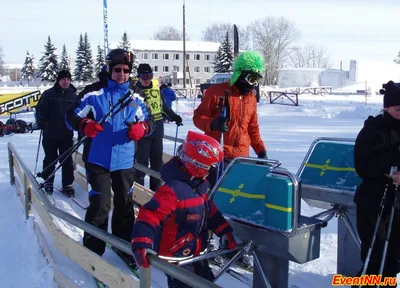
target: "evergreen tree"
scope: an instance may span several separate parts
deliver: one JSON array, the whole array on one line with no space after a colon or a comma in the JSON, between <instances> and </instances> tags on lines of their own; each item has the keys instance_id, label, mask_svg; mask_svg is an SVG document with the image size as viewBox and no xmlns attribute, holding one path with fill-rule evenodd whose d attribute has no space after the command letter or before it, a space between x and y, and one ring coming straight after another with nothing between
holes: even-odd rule
<instances>
[{"instance_id":1,"label":"evergreen tree","mask_svg":"<svg viewBox=\"0 0 400 288\"><path fill-rule=\"evenodd\" d=\"M44 55L42 56L40 60L39 71L39 76L41 79L41 81L55 82L57 78L58 70L58 66L57 55L55 54L55 50L57 50L51 42L51 39L49 35L48 38L47 42L44 47L45 47L45 52L43 52Z\"/></svg>"},{"instance_id":2,"label":"evergreen tree","mask_svg":"<svg viewBox=\"0 0 400 288\"><path fill-rule=\"evenodd\" d=\"M88 82L92 82L94 78L93 76L94 74L93 59L91 47L88 37L87 33L85 33L84 40L83 66L82 75L82 81L86 83Z\"/></svg>"},{"instance_id":3,"label":"evergreen tree","mask_svg":"<svg viewBox=\"0 0 400 288\"><path fill-rule=\"evenodd\" d=\"M395 58L394 61L396 64L400 64L400 52L399 52L396 60Z\"/></svg>"},{"instance_id":4,"label":"evergreen tree","mask_svg":"<svg viewBox=\"0 0 400 288\"><path fill-rule=\"evenodd\" d=\"M69 62L68 52L67 52L65 44L64 43L61 56L60 65L60 70L65 70L70 71Z\"/></svg>"},{"instance_id":5,"label":"evergreen tree","mask_svg":"<svg viewBox=\"0 0 400 288\"><path fill-rule=\"evenodd\" d=\"M134 57L134 62L132 67L132 71L131 73L133 77L136 77L137 75L137 69L140 63L140 61L137 56L137 53L136 53L132 51L131 52L133 53Z\"/></svg>"},{"instance_id":6,"label":"evergreen tree","mask_svg":"<svg viewBox=\"0 0 400 288\"><path fill-rule=\"evenodd\" d=\"M233 62L233 51L229 35L229 32L226 32L226 34L224 42L222 44L222 53L220 62L222 67L224 71L222 72L232 72L233 68L232 66Z\"/></svg>"},{"instance_id":7,"label":"evergreen tree","mask_svg":"<svg viewBox=\"0 0 400 288\"><path fill-rule=\"evenodd\" d=\"M118 48L121 48L129 51L131 50L131 46L130 41L127 35L126 30L123 34L123 35L120 42L119 43Z\"/></svg>"},{"instance_id":8,"label":"evergreen tree","mask_svg":"<svg viewBox=\"0 0 400 288\"><path fill-rule=\"evenodd\" d=\"M222 45L220 45L218 49L214 58L213 62L214 68L213 66L214 73L221 73L223 72L223 68L221 64L222 54Z\"/></svg>"},{"instance_id":9,"label":"evergreen tree","mask_svg":"<svg viewBox=\"0 0 400 288\"><path fill-rule=\"evenodd\" d=\"M75 69L74 72L74 80L78 81L82 81L83 73L84 59L85 49L84 44L84 40L82 34L80 34L79 42L78 43L78 47L76 51Z\"/></svg>"},{"instance_id":10,"label":"evergreen tree","mask_svg":"<svg viewBox=\"0 0 400 288\"><path fill-rule=\"evenodd\" d=\"M3 53L3 49L1 45L0 47L0 76L4 76L5 74L4 62L3 57L4 56Z\"/></svg>"},{"instance_id":11,"label":"evergreen tree","mask_svg":"<svg viewBox=\"0 0 400 288\"><path fill-rule=\"evenodd\" d=\"M97 47L97 54L95 66L95 70L96 76L102 69L102 68L105 64L104 54L104 50L101 48L100 43Z\"/></svg>"},{"instance_id":12,"label":"evergreen tree","mask_svg":"<svg viewBox=\"0 0 400 288\"><path fill-rule=\"evenodd\" d=\"M34 78L35 74L35 68L33 62L34 58L27 50L27 53L23 66L21 70L21 77L22 79L26 79L28 82L29 83Z\"/></svg>"}]
</instances>

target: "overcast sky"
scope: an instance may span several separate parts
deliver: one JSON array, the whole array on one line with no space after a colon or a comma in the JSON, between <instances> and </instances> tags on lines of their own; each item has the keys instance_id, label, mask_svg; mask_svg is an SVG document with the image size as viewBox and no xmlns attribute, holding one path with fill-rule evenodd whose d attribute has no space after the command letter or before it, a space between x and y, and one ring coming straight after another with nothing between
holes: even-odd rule
<instances>
[{"instance_id":1,"label":"overcast sky","mask_svg":"<svg viewBox=\"0 0 400 288\"><path fill-rule=\"evenodd\" d=\"M400 49L400 0L394 0L322 0L293 0L186 0L186 30L191 40L200 40L202 32L211 22L228 22L243 26L267 16L283 16L294 22L301 33L300 44L311 42L326 46L335 69L339 68L341 59L346 70L351 59L364 59L384 61L393 61ZM5 63L23 63L27 50L35 55L35 59L39 59L48 35L50 35L59 52L65 42L69 54L75 54L80 33L87 32L94 52L98 44L103 44L103 0L70 0L66 1L48 0L0 0L1 13L0 22L0 44L3 48ZM118 42L125 29L131 39L150 39L159 26L170 25L182 29L182 8L183 0L158 0L146 1L124 0L108 0L109 28L109 42Z\"/></svg>"}]
</instances>

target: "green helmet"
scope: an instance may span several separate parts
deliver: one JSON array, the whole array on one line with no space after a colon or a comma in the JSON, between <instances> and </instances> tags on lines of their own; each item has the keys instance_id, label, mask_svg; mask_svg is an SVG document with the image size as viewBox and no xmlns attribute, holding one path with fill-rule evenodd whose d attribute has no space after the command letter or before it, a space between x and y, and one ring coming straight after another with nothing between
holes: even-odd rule
<instances>
[{"instance_id":1,"label":"green helmet","mask_svg":"<svg viewBox=\"0 0 400 288\"><path fill-rule=\"evenodd\" d=\"M246 71L256 73L260 75L260 78L262 78L262 73L264 72L265 68L264 60L263 58L258 52L254 51L246 51L244 52L239 54L239 55L233 64L233 75L231 76L230 83L231 86L237 81L243 71Z\"/></svg>"}]
</instances>

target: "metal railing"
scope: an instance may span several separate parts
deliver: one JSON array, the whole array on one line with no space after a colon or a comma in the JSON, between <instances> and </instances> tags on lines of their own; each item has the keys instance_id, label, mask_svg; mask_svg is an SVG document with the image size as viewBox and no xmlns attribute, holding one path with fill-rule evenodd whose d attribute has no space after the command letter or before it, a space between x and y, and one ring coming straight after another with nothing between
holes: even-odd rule
<instances>
[{"instance_id":1,"label":"metal railing","mask_svg":"<svg viewBox=\"0 0 400 288\"><path fill-rule=\"evenodd\" d=\"M20 178L20 181L29 181L30 185L30 190L39 201L43 204L44 210L48 215L53 215L79 228L108 243L118 249L132 255L131 247L130 243L92 225L58 208L53 204L50 201L41 188L35 177L25 164L12 143L8 143L8 149L10 176L10 181L11 185L15 185L14 161L17 161L26 180ZM150 265L175 278L193 287L199 288L222 287L186 270L182 268L167 262L155 255L147 254L147 258L150 264ZM149 288L151 283L150 269L140 268L140 288ZM31 200L26 188L25 190L25 209L27 210L30 205L29 203Z\"/></svg>"}]
</instances>

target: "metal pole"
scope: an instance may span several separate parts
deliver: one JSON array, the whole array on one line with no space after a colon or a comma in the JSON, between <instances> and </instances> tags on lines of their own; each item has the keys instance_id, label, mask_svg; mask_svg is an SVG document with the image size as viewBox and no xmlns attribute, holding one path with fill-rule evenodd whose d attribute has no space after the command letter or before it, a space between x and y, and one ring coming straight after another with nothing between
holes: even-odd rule
<instances>
[{"instance_id":1,"label":"metal pole","mask_svg":"<svg viewBox=\"0 0 400 288\"><path fill-rule=\"evenodd\" d=\"M139 274L140 281L139 282L139 287L142 288L150 288L151 286L151 268L144 268L140 267Z\"/></svg>"},{"instance_id":2,"label":"metal pole","mask_svg":"<svg viewBox=\"0 0 400 288\"><path fill-rule=\"evenodd\" d=\"M9 148L8 150L9 165L10 177L10 185L14 185L15 184L14 167L14 160L12 151Z\"/></svg>"},{"instance_id":3,"label":"metal pole","mask_svg":"<svg viewBox=\"0 0 400 288\"><path fill-rule=\"evenodd\" d=\"M31 200L30 193L30 184L28 178L24 172L23 186L24 184L24 193L25 199L24 197L26 220L29 218L29 213L31 208L30 205Z\"/></svg>"},{"instance_id":4,"label":"metal pole","mask_svg":"<svg viewBox=\"0 0 400 288\"><path fill-rule=\"evenodd\" d=\"M186 88L186 52L186 45L185 22L185 0L183 2L183 88Z\"/></svg>"},{"instance_id":5,"label":"metal pole","mask_svg":"<svg viewBox=\"0 0 400 288\"><path fill-rule=\"evenodd\" d=\"M108 21L107 0L103 0L103 12L104 30L104 52L105 58L108 53Z\"/></svg>"},{"instance_id":6,"label":"metal pole","mask_svg":"<svg viewBox=\"0 0 400 288\"><path fill-rule=\"evenodd\" d=\"M258 256L254 250L252 254L253 256L254 262L257 267L262 279L264 284L265 284L266 288L272 288L272 286L264 272L261 262Z\"/></svg>"}]
</instances>

